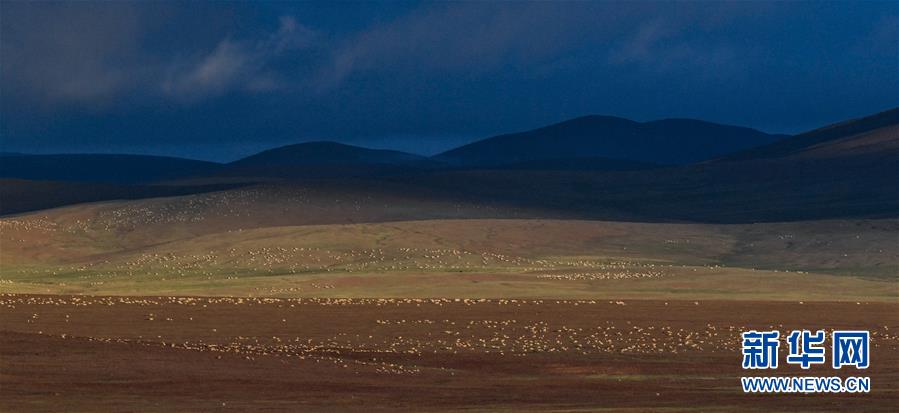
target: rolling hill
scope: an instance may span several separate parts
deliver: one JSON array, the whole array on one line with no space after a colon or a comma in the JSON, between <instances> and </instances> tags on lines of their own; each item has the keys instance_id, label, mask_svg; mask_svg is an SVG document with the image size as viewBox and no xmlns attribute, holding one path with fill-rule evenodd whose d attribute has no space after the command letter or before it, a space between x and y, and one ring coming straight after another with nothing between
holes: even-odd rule
<instances>
[{"instance_id":1,"label":"rolling hill","mask_svg":"<svg viewBox=\"0 0 899 413\"><path fill-rule=\"evenodd\" d=\"M427 162L427 158L420 156L398 151L389 150L371 149L329 141L316 141L290 145L267 150L231 163L231 167L262 166L302 166L325 165L414 165Z\"/></svg>"},{"instance_id":2,"label":"rolling hill","mask_svg":"<svg viewBox=\"0 0 899 413\"><path fill-rule=\"evenodd\" d=\"M639 221L679 221L727 223L785 221L845 217L896 217L899 210L899 187L895 184L899 165L899 123L882 114L811 132L770 145L765 156L760 150L754 157L741 156L683 166L625 171L542 171L532 170L452 171L424 176L402 177L412 185L426 187L469 199L479 199L564 213L582 218Z\"/></svg>"},{"instance_id":3,"label":"rolling hill","mask_svg":"<svg viewBox=\"0 0 899 413\"><path fill-rule=\"evenodd\" d=\"M437 163L425 157L399 151L372 149L328 141L317 141L284 146L267 150L233 162L216 172L214 176L225 177L254 177L261 181L271 179L344 178L399 174L412 170L432 167Z\"/></svg>"},{"instance_id":4,"label":"rolling hill","mask_svg":"<svg viewBox=\"0 0 899 413\"><path fill-rule=\"evenodd\" d=\"M0 162L0 178L11 178L33 180L98 182L111 183L143 183L213 173L222 166L218 163L171 157L140 155L112 154L58 154L54 155L11 155L3 156Z\"/></svg>"},{"instance_id":5,"label":"rolling hill","mask_svg":"<svg viewBox=\"0 0 899 413\"><path fill-rule=\"evenodd\" d=\"M817 151L826 146L836 150L840 145L855 146L862 141L853 141L857 139L876 140L882 144L888 145L881 148L876 145L866 145L866 152L873 153L883 150L895 150L895 145L899 138L896 129L899 124L899 108L894 108L869 116L845 121L806 132L771 144L745 150L723 157L721 161L736 161L756 159L769 159L786 157L792 155L797 155L809 151ZM880 138L874 138L872 133L880 133ZM858 151L853 151L856 156Z\"/></svg>"},{"instance_id":6,"label":"rolling hill","mask_svg":"<svg viewBox=\"0 0 899 413\"><path fill-rule=\"evenodd\" d=\"M45 183L7 180L2 187L2 214L92 201L178 195L228 188L217 184L253 188L255 182L268 182L269 187L290 192L302 188L316 188L322 207L342 199L354 199L352 205L339 203L352 218L331 217L326 223L365 222L377 215L382 220L455 217L459 205L486 207L493 212L465 216L503 218L508 211L525 211L518 217L621 220L646 222L671 221L733 223L786 221L856 217L895 218L899 209L899 187L894 183L899 165L899 125L895 110L812 131L761 147L750 156L746 151L705 162L676 166L587 156L584 149L574 157L560 158L549 152L544 158L484 166L448 166L418 156L394 151L374 150L327 142L306 143L273 149L224 166L212 165L212 173L171 180L169 186ZM659 128L674 131L728 127L691 121L662 121L643 124L615 118L581 118L586 123L598 121L628 128ZM263 213L288 214L299 212L275 202L235 207L258 209ZM401 213L409 204L423 207L412 215ZM512 152L535 145L510 146ZM579 141L576 136L565 141Z\"/></svg>"},{"instance_id":7,"label":"rolling hill","mask_svg":"<svg viewBox=\"0 0 899 413\"><path fill-rule=\"evenodd\" d=\"M651 169L663 167L664 165L646 162L594 157L577 157L573 158L531 160L499 165L484 168L493 169L549 171L621 171Z\"/></svg>"},{"instance_id":8,"label":"rolling hill","mask_svg":"<svg viewBox=\"0 0 899 413\"><path fill-rule=\"evenodd\" d=\"M73 182L38 180L4 179L0 178L0 215L6 215L83 203L114 200L131 200L149 198L178 196L231 189L241 185L238 184L178 185L148 185L120 184L97 182Z\"/></svg>"},{"instance_id":9,"label":"rolling hill","mask_svg":"<svg viewBox=\"0 0 899 413\"><path fill-rule=\"evenodd\" d=\"M585 116L530 131L496 136L466 145L437 155L435 159L457 165L470 166L492 166L542 160L594 157L673 165L697 162L760 145L769 144L785 137L784 135L772 135L748 128L730 126L689 119L668 119L643 123L611 116Z\"/></svg>"}]
</instances>

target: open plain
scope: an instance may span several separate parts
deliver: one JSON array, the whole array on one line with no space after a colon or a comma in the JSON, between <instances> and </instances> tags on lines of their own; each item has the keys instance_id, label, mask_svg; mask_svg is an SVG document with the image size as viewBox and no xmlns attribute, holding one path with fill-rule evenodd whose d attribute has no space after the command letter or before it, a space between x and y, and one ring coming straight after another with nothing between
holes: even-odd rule
<instances>
[{"instance_id":1,"label":"open plain","mask_svg":"<svg viewBox=\"0 0 899 413\"><path fill-rule=\"evenodd\" d=\"M263 187L170 198L85 204L0 218L0 411L348 411L369 410L442 411L770 411L889 411L899 400L899 292L896 281L896 219L862 219L753 224L639 223L533 217L534 212L439 201L415 202L370 196ZM872 331L872 392L864 395L771 396L745 395L740 388L740 332L750 329L868 329ZM824 367L810 373L852 375ZM798 369L780 368L777 375L797 374Z\"/></svg>"},{"instance_id":2,"label":"open plain","mask_svg":"<svg viewBox=\"0 0 899 413\"><path fill-rule=\"evenodd\" d=\"M6 411L340 411L386 410L427 411L724 411L892 411L899 402L899 309L895 303L735 301L440 299L313 299L65 296L3 295L0 299L3 316L0 350L3 367L0 383L0 409ZM870 394L785 395L746 395L740 389L739 333L749 329L820 328L864 328L872 331L872 367L863 372L873 380ZM789 365L775 374L858 375L858 371L817 366L808 372Z\"/></svg>"}]
</instances>

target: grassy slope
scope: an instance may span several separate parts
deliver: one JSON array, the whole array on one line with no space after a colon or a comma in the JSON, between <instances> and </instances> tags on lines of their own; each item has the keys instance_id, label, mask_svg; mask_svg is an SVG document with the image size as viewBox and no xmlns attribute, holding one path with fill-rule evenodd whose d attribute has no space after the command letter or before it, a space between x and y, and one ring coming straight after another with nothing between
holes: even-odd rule
<instances>
[{"instance_id":1,"label":"grassy slope","mask_svg":"<svg viewBox=\"0 0 899 413\"><path fill-rule=\"evenodd\" d=\"M82 205L0 220L1 291L115 294L157 294L321 296L393 296L673 298L896 300L899 247L894 241L899 225L896 220L823 221L753 225L647 224L592 221L532 219L504 220L478 218L529 213L447 202L380 198L369 194L346 195L315 191L283 192L254 189L172 198Z\"/></svg>"}]
</instances>

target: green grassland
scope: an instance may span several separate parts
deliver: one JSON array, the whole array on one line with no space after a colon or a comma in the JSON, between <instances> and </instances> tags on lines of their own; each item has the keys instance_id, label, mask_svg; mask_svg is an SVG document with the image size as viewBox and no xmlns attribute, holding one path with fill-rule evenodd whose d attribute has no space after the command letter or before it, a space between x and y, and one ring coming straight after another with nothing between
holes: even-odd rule
<instances>
[{"instance_id":1,"label":"green grassland","mask_svg":"<svg viewBox=\"0 0 899 413\"><path fill-rule=\"evenodd\" d=\"M489 215L514 216L513 212L455 204L404 204L401 214L385 199L323 201L321 196L238 194L226 192L183 197L81 205L0 219L0 292L83 294L383 297L519 297L629 299L633 298L899 301L897 220L851 220L739 225L636 223L559 219L494 219ZM368 223L340 223L347 215Z\"/></svg>"}]
</instances>

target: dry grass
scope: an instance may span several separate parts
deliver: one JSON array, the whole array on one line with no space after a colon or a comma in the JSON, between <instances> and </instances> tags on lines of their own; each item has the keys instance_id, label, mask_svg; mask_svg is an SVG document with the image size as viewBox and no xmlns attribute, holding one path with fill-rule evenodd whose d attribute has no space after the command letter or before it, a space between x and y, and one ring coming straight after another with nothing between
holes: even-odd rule
<instances>
[{"instance_id":1,"label":"dry grass","mask_svg":"<svg viewBox=\"0 0 899 413\"><path fill-rule=\"evenodd\" d=\"M533 213L481 205L393 198L366 192L350 193L310 187L266 186L178 197L79 205L0 219L0 292L99 294L156 294L384 297L635 297L817 299L857 300L861 299L896 300L899 269L899 220L823 221L746 225L663 224L544 219L482 219L491 216L513 217Z\"/></svg>"}]
</instances>

